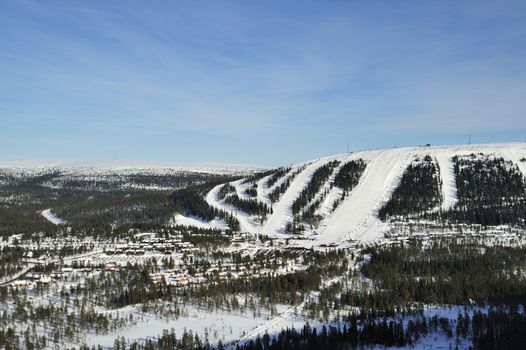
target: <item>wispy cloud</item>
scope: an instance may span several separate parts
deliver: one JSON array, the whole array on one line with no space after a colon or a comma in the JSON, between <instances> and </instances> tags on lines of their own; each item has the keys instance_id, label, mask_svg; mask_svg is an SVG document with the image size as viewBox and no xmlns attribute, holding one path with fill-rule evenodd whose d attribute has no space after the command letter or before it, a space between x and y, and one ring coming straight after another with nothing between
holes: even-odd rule
<instances>
[{"instance_id":1,"label":"wispy cloud","mask_svg":"<svg viewBox=\"0 0 526 350\"><path fill-rule=\"evenodd\" d=\"M92 151L116 149L129 158L153 156L159 158L186 157L183 161L240 161L282 162L340 150L341 139L352 139L357 147L383 146L387 143L419 141L419 136L426 133L441 134L445 140L458 133L505 133L525 129L526 49L522 42L526 29L526 7L521 1L413 2L252 2L237 1L181 2L106 1L102 3L43 1L4 1L0 6L0 75L0 147L7 150L0 157L34 155L28 143L15 143L12 136L24 130L24 136L43 140L53 138L64 147L71 145L71 134L84 143L68 151L89 154L82 147L100 138L100 146ZM171 152L170 148L186 147L184 154ZM382 137L365 139L365 134L381 133ZM151 139L148 143L137 142L141 137ZM60 147L52 147L49 152L60 152ZM301 151L293 149L302 144Z\"/></svg>"}]
</instances>

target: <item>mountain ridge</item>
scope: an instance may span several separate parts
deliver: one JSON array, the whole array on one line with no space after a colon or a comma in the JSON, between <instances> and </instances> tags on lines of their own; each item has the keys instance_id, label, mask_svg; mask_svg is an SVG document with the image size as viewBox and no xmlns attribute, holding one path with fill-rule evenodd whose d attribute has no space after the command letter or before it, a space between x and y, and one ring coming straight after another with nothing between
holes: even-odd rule
<instances>
[{"instance_id":1,"label":"mountain ridge","mask_svg":"<svg viewBox=\"0 0 526 350\"><path fill-rule=\"evenodd\" d=\"M439 207L435 211L446 211L454 207L457 201L453 157L483 157L479 154L509 161L519 169L523 178L526 173L526 142L508 143L408 147L355 152L334 155L294 164L281 182L294 171L304 167L293 179L290 185L276 203L272 203L272 212L261 225L261 217L248 214L241 209L226 203L216 196L222 185L216 185L205 197L209 205L232 213L241 223L240 231L256 235L265 235L283 238L300 236L287 233L287 225L299 224L305 226L301 238L318 245L340 243L351 240L366 242L380 239L390 226L389 221L383 221L378 218L378 211L391 197L405 171L411 163L429 156L439 170L438 178L442 199ZM340 162L337 169L344 163L360 159L366 161L366 167L358 183L333 212L321 216L319 208L315 208L314 212L320 220L316 225L305 225L298 216L292 213L292 204L311 181L313 174L324 165L332 161ZM319 205L316 200L336 197L339 190L327 179L306 207ZM256 180L252 185L257 191L256 199L269 204L268 194L277 184L268 188L264 185L272 174ZM242 179L231 183L239 194L247 188ZM307 208L302 208L304 214Z\"/></svg>"}]
</instances>

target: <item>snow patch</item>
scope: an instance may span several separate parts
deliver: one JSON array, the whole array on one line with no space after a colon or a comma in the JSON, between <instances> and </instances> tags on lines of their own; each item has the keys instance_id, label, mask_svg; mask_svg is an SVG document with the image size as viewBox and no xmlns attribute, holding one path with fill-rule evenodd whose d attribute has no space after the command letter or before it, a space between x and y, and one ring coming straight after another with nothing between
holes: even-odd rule
<instances>
[{"instance_id":1,"label":"snow patch","mask_svg":"<svg viewBox=\"0 0 526 350\"><path fill-rule=\"evenodd\" d=\"M60 218L53 213L52 214L51 209L46 209L41 212L41 215L46 219L52 223L56 225L64 224L68 222Z\"/></svg>"},{"instance_id":2,"label":"snow patch","mask_svg":"<svg viewBox=\"0 0 526 350\"><path fill-rule=\"evenodd\" d=\"M455 180L454 169L451 154L447 153L437 153L435 157L439 166L440 176L442 183L442 194L443 198L442 205L442 210L445 211L450 209L454 207L458 200L456 184Z\"/></svg>"},{"instance_id":3,"label":"snow patch","mask_svg":"<svg viewBox=\"0 0 526 350\"><path fill-rule=\"evenodd\" d=\"M180 214L176 214L173 221L175 225L188 226L192 226L205 229L213 229L228 230L228 224L222 220L218 219L211 220L210 222L205 221L200 218L191 216L185 216Z\"/></svg>"}]
</instances>

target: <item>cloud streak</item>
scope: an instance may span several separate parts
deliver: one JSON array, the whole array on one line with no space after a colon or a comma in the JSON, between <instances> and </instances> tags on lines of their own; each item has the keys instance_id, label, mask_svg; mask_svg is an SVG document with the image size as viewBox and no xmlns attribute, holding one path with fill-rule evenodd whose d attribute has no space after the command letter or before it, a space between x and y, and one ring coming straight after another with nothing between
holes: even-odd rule
<instances>
[{"instance_id":1,"label":"cloud streak","mask_svg":"<svg viewBox=\"0 0 526 350\"><path fill-rule=\"evenodd\" d=\"M53 1L45 2L27 1L4 1L0 6L0 29L3 39L0 43L0 146L2 158L25 157L34 158L35 150L25 142L16 143L17 133L40 140L55 139L54 146L49 152L60 152L60 145L83 157L102 158L101 150L122 152L125 158L150 157L170 161L204 161L281 163L339 151L348 138L358 148L420 142L422 135L432 134L448 143L454 135L481 132L515 140L517 130L525 130L526 47L521 43L526 32L525 4L517 1L482 1L426 3L418 2L286 2L158 2L154 4L139 1L94 3ZM98 139L100 144L90 154L85 145ZM71 145L71 135L77 136L79 146ZM136 140L151 139L147 143Z\"/></svg>"}]
</instances>

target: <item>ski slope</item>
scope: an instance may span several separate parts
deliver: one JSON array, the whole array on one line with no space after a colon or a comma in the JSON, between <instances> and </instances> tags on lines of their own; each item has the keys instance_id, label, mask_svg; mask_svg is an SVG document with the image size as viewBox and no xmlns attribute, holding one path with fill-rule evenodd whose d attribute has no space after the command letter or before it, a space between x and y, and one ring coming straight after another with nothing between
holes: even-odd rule
<instances>
[{"instance_id":1,"label":"ski slope","mask_svg":"<svg viewBox=\"0 0 526 350\"><path fill-rule=\"evenodd\" d=\"M267 182L272 175L272 174L264 177L258 181L257 186L257 200L268 205L272 204L269 198L268 197L268 193L269 189L270 188L266 187Z\"/></svg>"},{"instance_id":2,"label":"ski slope","mask_svg":"<svg viewBox=\"0 0 526 350\"><path fill-rule=\"evenodd\" d=\"M270 188L265 187L269 176L264 177L257 182L257 199L261 202L271 205L268 195L271 190L282 183L295 171L302 169L294 178L290 186L272 206L273 212L262 225L256 219L216 198L221 185L215 187L205 197L210 205L233 213L240 220L241 231L253 234L263 234L284 239L290 236L284 230L287 223L292 222L293 218L291 207L302 191L309 183L314 172L323 165L336 159L341 162L330 177L328 182L323 185L315 198L320 198L322 190L329 192L316 212L323 218L318 227L306 227L303 246L338 244L351 240L364 242L373 241L382 237L389 228L389 224L378 219L377 213L384 203L389 200L407 166L416 159L429 155L437 161L440 171L442 198L441 210L451 209L457 202L457 192L452 157L479 153L502 157L516 164L522 173L526 175L526 162L520 160L526 157L526 142L519 143L474 145L462 145L398 148L358 152L331 156L293 165L291 171L280 179ZM348 161L354 159L363 159L367 165L357 185L342 202L335 211L331 211L334 200L341 197L342 190L330 185L340 168ZM242 184L242 180L232 182L241 196L247 186Z\"/></svg>"},{"instance_id":3,"label":"ski slope","mask_svg":"<svg viewBox=\"0 0 526 350\"><path fill-rule=\"evenodd\" d=\"M259 233L261 226L259 223L255 222L254 218L242 211L228 204L223 201L219 200L218 195L219 191L223 184L221 184L214 187L206 196L206 202L210 205L234 214L239 221L240 225L240 231L255 234ZM236 193L238 187L241 186L242 179L230 183L236 188Z\"/></svg>"},{"instance_id":4,"label":"ski slope","mask_svg":"<svg viewBox=\"0 0 526 350\"><path fill-rule=\"evenodd\" d=\"M437 161L440 171L440 175L442 182L442 192L443 200L441 209L445 211L452 208L456 204L458 200L452 159L452 155L447 152L438 152L435 157Z\"/></svg>"},{"instance_id":5,"label":"ski slope","mask_svg":"<svg viewBox=\"0 0 526 350\"><path fill-rule=\"evenodd\" d=\"M330 177L328 182L324 185L324 189L329 191L327 195L324 199L317 211L317 214L321 215L326 218L332 211L333 203L343 195L343 191L341 188L334 186L330 188L336 176L339 172L342 167L352 158L348 156L348 159L342 160L340 164L336 167Z\"/></svg>"},{"instance_id":6,"label":"ski slope","mask_svg":"<svg viewBox=\"0 0 526 350\"><path fill-rule=\"evenodd\" d=\"M49 221L55 225L65 224L66 222L66 221L56 216L51 210L52 209L46 209L42 211L41 214L45 219Z\"/></svg>"},{"instance_id":7,"label":"ski slope","mask_svg":"<svg viewBox=\"0 0 526 350\"><path fill-rule=\"evenodd\" d=\"M403 149L395 149L368 153L360 155L368 164L357 186L331 216L326 219L323 223L320 240L325 243L336 243L346 239L368 241L379 237L385 226L376 216L376 212L384 202L388 200L404 170L413 158L414 153Z\"/></svg>"},{"instance_id":8,"label":"ski slope","mask_svg":"<svg viewBox=\"0 0 526 350\"><path fill-rule=\"evenodd\" d=\"M521 161L526 158L526 151L524 148L518 147L508 147L506 148L502 148L501 151L502 156L508 160L512 161L513 163L519 167L519 169L523 175L524 176L526 176L526 161Z\"/></svg>"},{"instance_id":9,"label":"ski slope","mask_svg":"<svg viewBox=\"0 0 526 350\"><path fill-rule=\"evenodd\" d=\"M273 205L273 213L263 227L262 232L264 234L272 236L284 233L284 229L287 222L292 222L292 205L295 200L308 183L315 171L323 165L333 160L340 158L342 156L335 156L333 157L322 158L314 161L295 177L287 191L283 194L278 202Z\"/></svg>"},{"instance_id":10,"label":"ski slope","mask_svg":"<svg viewBox=\"0 0 526 350\"><path fill-rule=\"evenodd\" d=\"M191 226L206 229L214 228L224 230L228 229L228 224L223 220L217 219L207 222L198 217L194 217L184 216L180 214L176 214L173 219L173 224L176 225L187 226Z\"/></svg>"}]
</instances>

